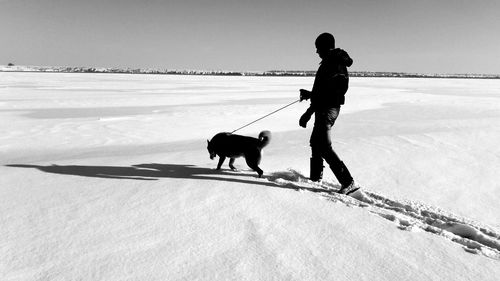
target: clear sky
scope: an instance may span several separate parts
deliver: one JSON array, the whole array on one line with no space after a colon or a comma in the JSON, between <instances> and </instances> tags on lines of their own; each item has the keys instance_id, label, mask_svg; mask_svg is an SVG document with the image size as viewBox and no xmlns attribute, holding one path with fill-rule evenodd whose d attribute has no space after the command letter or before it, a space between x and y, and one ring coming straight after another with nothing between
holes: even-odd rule
<instances>
[{"instance_id":1,"label":"clear sky","mask_svg":"<svg viewBox=\"0 0 500 281\"><path fill-rule=\"evenodd\" d=\"M355 62L351 70L366 71L395 71L429 73L477 73L500 74L500 0L378 0L374 1L294 0L66 0L0 0L0 64L63 66L122 67L142 68L257 71L278 69L297 70L316 70L319 61L314 46L315 37L323 32L331 32L336 38L338 46L349 52Z\"/></svg>"}]
</instances>

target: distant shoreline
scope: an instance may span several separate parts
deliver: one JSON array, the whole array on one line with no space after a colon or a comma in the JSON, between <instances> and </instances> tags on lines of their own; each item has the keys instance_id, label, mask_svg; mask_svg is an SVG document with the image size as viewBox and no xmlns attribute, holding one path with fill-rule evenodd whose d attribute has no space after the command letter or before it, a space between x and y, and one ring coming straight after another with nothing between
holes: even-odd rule
<instances>
[{"instance_id":1,"label":"distant shoreline","mask_svg":"<svg viewBox=\"0 0 500 281\"><path fill-rule=\"evenodd\" d=\"M283 70L257 71L240 72L236 71L186 70L159 70L155 69L105 68L81 67L57 67L35 66L0 66L0 72L32 72L55 73L94 73L117 74L145 74L168 75L198 75L221 76L248 76L283 77L313 77L317 71ZM377 77L400 78L451 78L474 79L500 79L500 74L428 74L416 73L394 72L353 71L349 71L350 77Z\"/></svg>"}]
</instances>

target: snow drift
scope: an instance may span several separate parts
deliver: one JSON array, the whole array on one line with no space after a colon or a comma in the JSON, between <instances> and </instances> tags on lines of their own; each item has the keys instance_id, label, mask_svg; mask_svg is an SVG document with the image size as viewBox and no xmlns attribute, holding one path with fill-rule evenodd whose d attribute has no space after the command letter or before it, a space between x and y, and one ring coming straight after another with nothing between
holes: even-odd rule
<instances>
[{"instance_id":1,"label":"snow drift","mask_svg":"<svg viewBox=\"0 0 500 281\"><path fill-rule=\"evenodd\" d=\"M238 132L255 137L263 128L273 131L273 141L265 148L262 164L265 176L260 179L239 159L235 164L241 171L215 170L216 162L209 159L205 140L219 131L231 131L296 99L300 88L309 88L313 78L282 78L92 74L0 73L0 175L0 273L4 280L381 280L495 280L499 274L499 182L500 150L497 144L500 134L500 81L491 80L354 78L333 134L334 146L363 189L349 197L337 194L338 184L329 170L321 184L307 182L310 128L299 129L298 118L307 105L297 104Z\"/></svg>"}]
</instances>

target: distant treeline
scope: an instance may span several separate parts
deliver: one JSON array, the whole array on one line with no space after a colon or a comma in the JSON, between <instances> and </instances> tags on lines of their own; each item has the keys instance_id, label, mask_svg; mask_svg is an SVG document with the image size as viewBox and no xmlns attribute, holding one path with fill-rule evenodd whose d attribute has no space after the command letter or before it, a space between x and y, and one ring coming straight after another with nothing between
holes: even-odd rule
<instances>
[{"instance_id":1,"label":"distant treeline","mask_svg":"<svg viewBox=\"0 0 500 281\"><path fill-rule=\"evenodd\" d=\"M11 64L5 66L0 66L0 72L35 72L70 73L110 73L133 74L153 74L176 75L208 75L231 76L271 76L294 77L310 77L315 75L316 71L287 70L254 71L242 72L238 71L188 70L168 70L148 69L116 68L73 67L58 67L36 66L18 66ZM361 71L350 71L350 77L393 77L416 78L470 78L493 79L500 79L500 74L435 74L408 73L400 72L383 72Z\"/></svg>"}]
</instances>

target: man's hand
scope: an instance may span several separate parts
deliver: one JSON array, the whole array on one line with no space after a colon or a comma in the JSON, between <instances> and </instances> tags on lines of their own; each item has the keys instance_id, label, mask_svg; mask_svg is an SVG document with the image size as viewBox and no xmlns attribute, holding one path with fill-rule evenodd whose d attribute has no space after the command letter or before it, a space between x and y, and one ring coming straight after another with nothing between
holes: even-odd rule
<instances>
[{"instance_id":1,"label":"man's hand","mask_svg":"<svg viewBox=\"0 0 500 281\"><path fill-rule=\"evenodd\" d=\"M310 119L312 115L309 111L307 111L300 117L299 121L299 125L304 128L306 128L307 123Z\"/></svg>"},{"instance_id":2,"label":"man's hand","mask_svg":"<svg viewBox=\"0 0 500 281\"><path fill-rule=\"evenodd\" d=\"M311 97L311 92L307 90L303 89L300 89L300 101L307 100Z\"/></svg>"}]
</instances>

